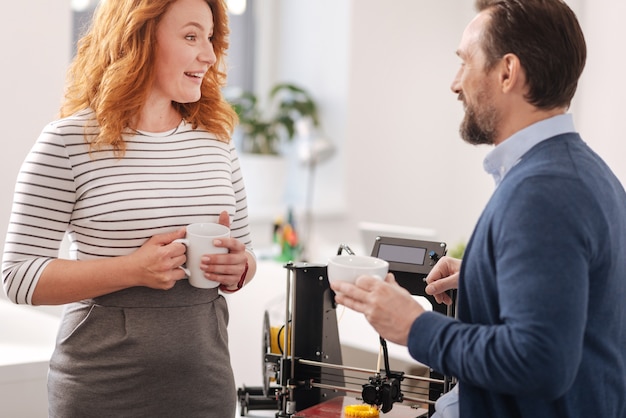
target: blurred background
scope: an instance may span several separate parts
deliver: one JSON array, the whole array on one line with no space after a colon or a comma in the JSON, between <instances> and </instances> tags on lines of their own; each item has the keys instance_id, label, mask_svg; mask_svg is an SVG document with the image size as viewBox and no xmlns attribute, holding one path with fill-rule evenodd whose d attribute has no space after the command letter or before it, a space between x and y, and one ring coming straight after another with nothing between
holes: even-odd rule
<instances>
[{"instance_id":1,"label":"blurred background","mask_svg":"<svg viewBox=\"0 0 626 418\"><path fill-rule=\"evenodd\" d=\"M277 83L290 83L305 89L317 105L318 126L305 118L298 122L294 141L284 143L278 159L283 166L277 178L271 178L265 168L259 169L242 154L242 162L250 197L249 206L255 247L262 258L271 251L277 221L291 221L306 249L306 260L324 263L342 243L350 245L356 253L370 253L372 231L421 236L447 242L450 248L466 242L481 211L493 190L493 181L482 169L482 159L491 148L466 145L458 136L458 127L464 112L449 88L460 63L455 53L464 27L475 14L472 0L417 1L413 0L240 0L232 3L228 89L254 92L262 103ZM14 184L20 165L45 124L55 119L61 102L66 68L72 57L76 42L96 3L89 0L26 0L4 3L0 27L0 119L2 152L0 156L0 236L4 237L10 212ZM622 123L626 85L623 81L626 2L619 0L567 0L580 19L588 44L588 59L571 112L582 137L605 159L622 181L626 183L626 143Z\"/></svg>"},{"instance_id":2,"label":"blurred background","mask_svg":"<svg viewBox=\"0 0 626 418\"><path fill-rule=\"evenodd\" d=\"M345 242L356 246L358 251L369 252L368 244L362 242L361 221L429 229L450 245L466 241L481 210L493 189L492 179L482 171L482 160L490 148L469 146L460 140L457 132L463 109L449 88L460 63L454 53L465 25L474 15L473 0L412 1L350 0L237 0L231 6L241 14L231 14L231 49L229 55L230 87L256 92L261 101L276 83L292 83L306 89L317 102L320 125L303 136L332 145L332 151L312 169L302 159L300 145L287 146L283 158L289 166L282 183L264 179L264 174L249 174L250 212L253 221L255 246L259 251L271 244L273 222L293 211L297 229L303 234L309 214L308 259L325 261L332 246ZM95 0L30 0L4 4L0 37L3 64L0 73L2 140L0 193L5 196L0 205L0 236L5 234L14 183L21 162L45 124L56 117L62 95L66 67L72 57L74 45L95 4ZM621 81L626 57L620 53L626 30L620 23L626 15L626 3L618 0L568 0L580 19L588 41L588 61L572 110L577 126L586 141L604 157L623 182L626 177L623 161L626 145L620 124L625 86ZM253 196L271 193L280 197L274 202L257 202Z\"/></svg>"}]
</instances>

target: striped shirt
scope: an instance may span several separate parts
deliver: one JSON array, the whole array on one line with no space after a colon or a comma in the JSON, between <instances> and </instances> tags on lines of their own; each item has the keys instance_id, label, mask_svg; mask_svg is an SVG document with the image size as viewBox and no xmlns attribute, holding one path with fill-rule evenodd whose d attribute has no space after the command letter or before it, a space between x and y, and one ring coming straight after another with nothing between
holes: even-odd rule
<instances>
[{"instance_id":1,"label":"striped shirt","mask_svg":"<svg viewBox=\"0 0 626 418\"><path fill-rule=\"evenodd\" d=\"M217 222L220 212L228 211L231 222L231 236L243 242L252 254L252 249L245 190L238 159L233 143L224 143L208 132L193 128L184 121L172 131L163 133L136 132L124 137L127 147L124 157L116 156L110 149L90 150L84 135L93 135L97 130L93 112L87 110L49 124L43 131L22 165L16 184L12 211L5 242L2 269L3 286L10 299L16 303L30 304L35 286L46 265L58 256L60 245L66 233L70 243L69 259L85 260L126 255L136 250L153 235L173 231L192 222Z\"/></svg>"}]
</instances>

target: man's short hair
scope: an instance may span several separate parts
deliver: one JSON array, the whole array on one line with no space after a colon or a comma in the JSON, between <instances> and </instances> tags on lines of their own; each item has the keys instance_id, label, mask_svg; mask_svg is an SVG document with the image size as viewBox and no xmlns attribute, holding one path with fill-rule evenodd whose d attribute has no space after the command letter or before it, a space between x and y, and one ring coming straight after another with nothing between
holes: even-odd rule
<instances>
[{"instance_id":1,"label":"man's short hair","mask_svg":"<svg viewBox=\"0 0 626 418\"><path fill-rule=\"evenodd\" d=\"M526 98L532 105L544 109L550 109L569 106L576 90L579 78L585 65L586 57L586 44L582 30L573 11L562 0L476 0L476 6L479 11L486 10L491 16L482 40L482 46L487 58L486 70L490 70L504 55L511 53L519 58L527 79L528 89Z\"/></svg>"}]
</instances>

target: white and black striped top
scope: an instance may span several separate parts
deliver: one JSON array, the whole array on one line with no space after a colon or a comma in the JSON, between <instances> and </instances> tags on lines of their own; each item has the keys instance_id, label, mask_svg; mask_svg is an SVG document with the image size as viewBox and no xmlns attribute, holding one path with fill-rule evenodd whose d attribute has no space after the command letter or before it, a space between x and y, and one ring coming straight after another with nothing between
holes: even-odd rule
<instances>
[{"instance_id":1,"label":"white and black striped top","mask_svg":"<svg viewBox=\"0 0 626 418\"><path fill-rule=\"evenodd\" d=\"M127 151L120 159L111 150L90 151L84 137L87 128L94 132L95 121L92 111L83 111L73 116L53 122L45 128L24 162L16 183L13 206L5 243L2 267L3 284L8 297L16 303L30 303L35 286L46 264L58 257L59 248L66 231L70 242L70 259L82 260L125 255L134 251L153 235L171 231L194 222L216 221L221 211L226 210L230 215L232 236L242 241L252 253L252 247L248 221L246 195L237 154L232 143L223 143L206 131L192 129L190 124L183 122L172 131L158 134L141 132L126 136Z\"/></svg>"}]
</instances>

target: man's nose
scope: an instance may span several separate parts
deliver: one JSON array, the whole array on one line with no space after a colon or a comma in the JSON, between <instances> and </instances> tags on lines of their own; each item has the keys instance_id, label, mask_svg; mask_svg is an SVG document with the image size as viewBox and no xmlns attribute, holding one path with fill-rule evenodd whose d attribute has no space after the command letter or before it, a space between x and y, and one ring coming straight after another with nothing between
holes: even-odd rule
<instances>
[{"instance_id":1,"label":"man's nose","mask_svg":"<svg viewBox=\"0 0 626 418\"><path fill-rule=\"evenodd\" d=\"M460 94L461 93L460 74L460 69L455 76L450 87L452 92L456 94Z\"/></svg>"}]
</instances>

